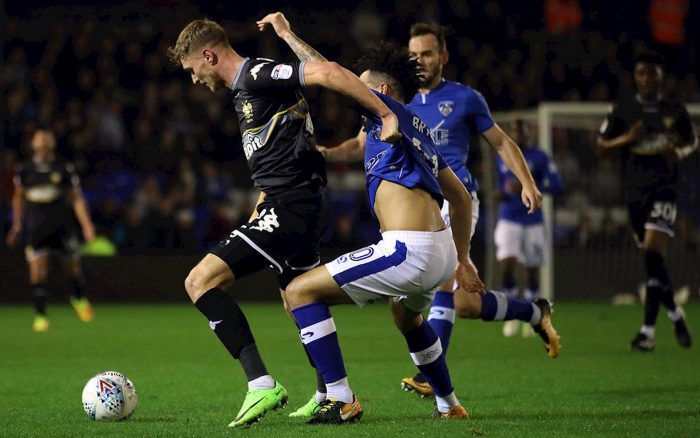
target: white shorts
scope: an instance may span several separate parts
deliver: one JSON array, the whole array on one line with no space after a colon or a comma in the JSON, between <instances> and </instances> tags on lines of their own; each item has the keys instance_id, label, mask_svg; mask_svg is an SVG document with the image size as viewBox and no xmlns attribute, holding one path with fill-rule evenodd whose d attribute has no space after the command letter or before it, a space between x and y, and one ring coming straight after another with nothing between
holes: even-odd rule
<instances>
[{"instance_id":1,"label":"white shorts","mask_svg":"<svg viewBox=\"0 0 700 438\"><path fill-rule=\"evenodd\" d=\"M479 206L480 202L477 195L477 191L472 191L474 192L470 192L472 199L471 213L472 213L471 229L471 233L470 238L474 235L476 226L479 218ZM451 225L449 213L449 204L447 200L444 200L443 205L441 211L441 216L449 228Z\"/></svg>"},{"instance_id":2,"label":"white shorts","mask_svg":"<svg viewBox=\"0 0 700 438\"><path fill-rule=\"evenodd\" d=\"M498 261L508 258L516 258L518 262L529 268L533 268L542 266L546 258L546 244L545 233L543 224L536 224L525 226L521 224L501 219L497 223L494 233L494 237L496 248L496 257Z\"/></svg>"},{"instance_id":3,"label":"white shorts","mask_svg":"<svg viewBox=\"0 0 700 438\"><path fill-rule=\"evenodd\" d=\"M358 306L362 307L372 302L388 297L395 297L405 300L406 307L417 312L421 312L428 308L433 300L435 287L448 280L453 273L457 262L457 254L450 230L446 229L435 232L397 231L387 231L382 234L382 240L375 244L341 256L325 265L329 272L336 282Z\"/></svg>"}]
</instances>

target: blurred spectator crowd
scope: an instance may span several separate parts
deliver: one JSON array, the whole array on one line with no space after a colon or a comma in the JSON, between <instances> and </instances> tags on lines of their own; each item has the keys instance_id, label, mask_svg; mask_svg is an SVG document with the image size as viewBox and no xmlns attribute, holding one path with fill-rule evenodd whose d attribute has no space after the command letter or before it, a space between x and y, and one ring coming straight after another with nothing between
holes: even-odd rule
<instances>
[{"instance_id":1,"label":"blurred spectator crowd","mask_svg":"<svg viewBox=\"0 0 700 438\"><path fill-rule=\"evenodd\" d=\"M698 62L697 29L688 29L681 44L653 41L648 20L650 2L557 1L507 2L459 0L414 2L392 1L335 2L333 11L325 2L305 2L304 9L271 1L263 11L258 4L215 2L196 7L185 1L158 0L97 6L27 2L6 6L0 86L3 94L2 215L7 230L12 189L11 176L16 162L29 158L28 137L38 125L52 127L58 138L58 153L76 162L98 232L108 237L124 252L164 248L197 253L211 246L248 218L256 198L244 159L239 157L240 141L236 115L227 103L226 93L211 94L207 88L191 86L188 76L167 61L166 48L176 40L179 30L192 19L207 15L221 22L229 30L231 43L242 55L290 59L292 54L269 32L260 35L253 22L266 13L282 7L298 33L330 58L350 67L361 51L382 37L406 44L409 25L417 21L437 21L449 27L450 62L444 75L481 90L494 111L530 108L545 100L570 101L606 101L633 92L631 66L635 52L651 48L662 52L669 59L669 93L687 102L700 100L697 78ZM336 164L330 168L339 187L330 193L334 218L325 242L335 248L353 248L377 236L366 205L362 179L342 177L359 167ZM308 90L319 144L333 144L353 135L360 126L355 110L335 94L312 89ZM574 8L570 20L553 21L552 8L562 5ZM573 169L594 164L577 162L579 154L572 154L573 161L565 164Z\"/></svg>"}]
</instances>

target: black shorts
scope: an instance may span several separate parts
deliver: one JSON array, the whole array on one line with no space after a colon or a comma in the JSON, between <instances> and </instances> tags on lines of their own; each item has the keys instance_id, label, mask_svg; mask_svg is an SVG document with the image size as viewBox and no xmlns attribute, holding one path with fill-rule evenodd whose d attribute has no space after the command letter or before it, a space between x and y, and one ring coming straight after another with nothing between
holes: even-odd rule
<instances>
[{"instance_id":1,"label":"black shorts","mask_svg":"<svg viewBox=\"0 0 700 438\"><path fill-rule=\"evenodd\" d=\"M276 195L269 195L257 208L259 215L255 220L236 229L209 252L227 263L237 279L271 266L277 273L280 288L285 289L289 282L298 275L319 265L320 259L318 247L320 238L328 222L328 209L323 187L307 186L288 190Z\"/></svg>"},{"instance_id":2,"label":"black shorts","mask_svg":"<svg viewBox=\"0 0 700 438\"><path fill-rule=\"evenodd\" d=\"M49 252L55 252L61 255L71 257L79 257L79 242L75 228L71 226L58 226L56 227L41 227L29 228L25 235L25 256L28 261L40 256Z\"/></svg>"},{"instance_id":3,"label":"black shorts","mask_svg":"<svg viewBox=\"0 0 700 438\"><path fill-rule=\"evenodd\" d=\"M646 229L652 229L660 231L674 237L673 227L675 223L677 210L675 189L671 187L666 187L649 192L628 204L628 208L629 216L635 239L640 246L643 241Z\"/></svg>"}]
</instances>

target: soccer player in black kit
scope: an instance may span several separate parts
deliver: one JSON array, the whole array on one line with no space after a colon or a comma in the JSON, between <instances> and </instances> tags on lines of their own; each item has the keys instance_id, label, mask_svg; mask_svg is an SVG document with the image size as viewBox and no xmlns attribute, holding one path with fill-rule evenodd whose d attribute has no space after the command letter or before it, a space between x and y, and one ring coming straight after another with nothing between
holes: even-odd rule
<instances>
[{"instance_id":1,"label":"soccer player in black kit","mask_svg":"<svg viewBox=\"0 0 700 438\"><path fill-rule=\"evenodd\" d=\"M80 186L80 181L73 164L55 155L54 151L56 144L55 136L49 129L38 129L31 138L32 158L21 165L15 177L15 189L12 203L13 221L7 240L8 246L16 246L24 233L25 253L29 269L33 300L36 313L32 328L36 332L46 332L49 328L49 320L46 313L46 304L49 292L47 283L50 251L57 252L64 256L67 275L72 281L73 291L70 301L80 319L85 322L93 320L93 309L84 294L84 283L78 251L78 240L74 224L74 213L81 227L84 240L89 241L94 238L95 232Z\"/></svg>"},{"instance_id":2,"label":"soccer player in black kit","mask_svg":"<svg viewBox=\"0 0 700 438\"><path fill-rule=\"evenodd\" d=\"M663 58L654 54L645 54L636 59L634 70L634 77L637 93L634 97L617 101L600 128L597 148L600 153L618 149L621 153L624 198L628 205L629 217L637 243L643 251L647 277L644 322L639 332L631 342L631 350L649 352L655 348L655 325L661 302L667 307L669 319L673 322L677 341L683 348L691 347L691 336L688 330L683 309L674 302L673 290L665 262L665 255L670 239L674 235L673 227L676 216L676 197L678 174L678 163L698 147L698 139L688 113L683 105L665 98L663 94Z\"/></svg>"},{"instance_id":3,"label":"soccer player in black kit","mask_svg":"<svg viewBox=\"0 0 700 438\"><path fill-rule=\"evenodd\" d=\"M316 151L308 105L302 94L302 87L316 85L339 92L353 99L383 120L384 124L381 136L384 141L397 141L400 137L396 116L354 74L332 62L295 62L281 63L270 59L241 57L229 44L225 30L217 23L205 19L192 21L182 30L175 45L169 49L171 60L182 67L190 76L194 84L203 84L213 91L228 89L230 99L235 107L242 135L242 147L256 188L260 190L259 200L249 222L235 230L225 238L191 270L185 281L186 291L195 305L209 321L209 325L232 356L240 361L248 380L248 391L242 406L231 427L244 426L256 421L267 412L283 405L287 399L286 390L270 376L262 360L246 318L234 299L221 289L236 279L268 267L276 271L281 294L292 279L319 264L318 241L325 226L327 210L324 189L326 183L325 163L321 154Z\"/></svg>"}]
</instances>

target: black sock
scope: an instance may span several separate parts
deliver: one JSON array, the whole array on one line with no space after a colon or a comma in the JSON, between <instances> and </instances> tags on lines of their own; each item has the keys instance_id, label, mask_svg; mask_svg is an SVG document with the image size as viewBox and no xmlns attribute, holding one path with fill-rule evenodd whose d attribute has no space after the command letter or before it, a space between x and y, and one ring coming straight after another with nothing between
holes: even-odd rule
<instances>
[{"instance_id":1,"label":"black sock","mask_svg":"<svg viewBox=\"0 0 700 438\"><path fill-rule=\"evenodd\" d=\"M670 286L670 279L667 271L665 265L664 257L656 251L644 251L645 266L647 273L647 303L645 306L645 325L654 325L656 320L661 302L670 310L675 310L676 306L674 300L672 288Z\"/></svg>"},{"instance_id":2,"label":"black sock","mask_svg":"<svg viewBox=\"0 0 700 438\"><path fill-rule=\"evenodd\" d=\"M80 299L84 297L85 282L84 277L81 276L73 278L72 282L73 288L73 295L76 299Z\"/></svg>"},{"instance_id":3,"label":"black sock","mask_svg":"<svg viewBox=\"0 0 700 438\"><path fill-rule=\"evenodd\" d=\"M649 326L655 326L656 321L659 311L662 291L660 287L655 286L651 286L647 282L646 291L646 297L644 315L644 325Z\"/></svg>"},{"instance_id":4,"label":"black sock","mask_svg":"<svg viewBox=\"0 0 700 438\"><path fill-rule=\"evenodd\" d=\"M233 357L240 360L249 381L264 375L268 374L258 352L255 341L247 320L241 309L233 299L220 288L213 288L202 295L195 304L198 310L208 318L210 328L212 328L219 339Z\"/></svg>"},{"instance_id":5,"label":"black sock","mask_svg":"<svg viewBox=\"0 0 700 438\"><path fill-rule=\"evenodd\" d=\"M253 343L243 348L240 353L239 360L249 382L255 379L269 374L260 355L256 345Z\"/></svg>"},{"instance_id":6,"label":"black sock","mask_svg":"<svg viewBox=\"0 0 700 438\"><path fill-rule=\"evenodd\" d=\"M36 284L32 286L32 295L33 303L36 313L40 315L46 316L46 305L48 298L48 290L45 284Z\"/></svg>"},{"instance_id":7,"label":"black sock","mask_svg":"<svg viewBox=\"0 0 700 438\"><path fill-rule=\"evenodd\" d=\"M324 381L323 376L318 370L316 370L317 384L317 391L321 393L327 393L327 390L326 385Z\"/></svg>"}]
</instances>

